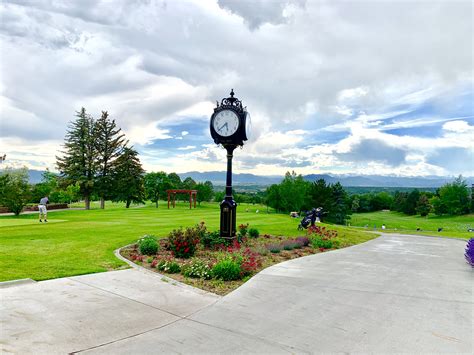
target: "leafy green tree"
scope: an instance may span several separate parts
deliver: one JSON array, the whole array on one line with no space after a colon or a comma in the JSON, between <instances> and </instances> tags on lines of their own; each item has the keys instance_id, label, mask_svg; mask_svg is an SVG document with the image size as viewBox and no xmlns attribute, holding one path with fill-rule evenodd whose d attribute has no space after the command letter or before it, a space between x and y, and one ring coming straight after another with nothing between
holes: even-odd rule
<instances>
[{"instance_id":1,"label":"leafy green tree","mask_svg":"<svg viewBox=\"0 0 474 355\"><path fill-rule=\"evenodd\" d=\"M171 189L180 189L182 188L182 184L181 179L178 174L177 174L173 172L168 175L168 179L170 183Z\"/></svg>"},{"instance_id":2,"label":"leafy green tree","mask_svg":"<svg viewBox=\"0 0 474 355\"><path fill-rule=\"evenodd\" d=\"M398 212L403 212L403 207L405 206L408 195L408 193L404 192L396 191L394 196L394 200L390 209Z\"/></svg>"},{"instance_id":3,"label":"leafy green tree","mask_svg":"<svg viewBox=\"0 0 474 355\"><path fill-rule=\"evenodd\" d=\"M270 207L274 208L277 212L282 211L282 207L280 193L280 185L276 184L274 184L267 188L266 193L265 204Z\"/></svg>"},{"instance_id":4,"label":"leafy green tree","mask_svg":"<svg viewBox=\"0 0 474 355\"><path fill-rule=\"evenodd\" d=\"M430 199L430 203L432 207L435 214L439 216L446 214L447 214L447 208L446 206L440 198L439 196L435 196Z\"/></svg>"},{"instance_id":5,"label":"leafy green tree","mask_svg":"<svg viewBox=\"0 0 474 355\"><path fill-rule=\"evenodd\" d=\"M293 173L287 172L283 180L280 184L279 188L281 208L282 210L287 212L296 211L300 211L308 208L309 204L307 200L307 195L310 183L304 180L302 176L297 174L293 171Z\"/></svg>"},{"instance_id":6,"label":"leafy green tree","mask_svg":"<svg viewBox=\"0 0 474 355\"><path fill-rule=\"evenodd\" d=\"M155 172L147 173L144 177L144 184L146 195L148 199L155 203L157 209L158 207L158 203L160 196L167 187L169 183L167 174L162 171L160 172Z\"/></svg>"},{"instance_id":7,"label":"leafy green tree","mask_svg":"<svg viewBox=\"0 0 474 355\"><path fill-rule=\"evenodd\" d=\"M439 190L440 205L444 205L445 210L447 214L452 215L461 215L469 213L470 207L469 191L467 185L466 181L460 176L451 183L448 183L442 186Z\"/></svg>"},{"instance_id":8,"label":"leafy green tree","mask_svg":"<svg viewBox=\"0 0 474 355\"><path fill-rule=\"evenodd\" d=\"M60 172L61 177L67 180L68 184L78 182L80 187L80 191L85 203L85 209L90 209L90 198L94 188L94 182L97 170L96 149L94 131L94 121L92 117L86 113L85 107L76 113L76 120L70 123L65 137L64 148L61 156L56 156L56 164Z\"/></svg>"},{"instance_id":9,"label":"leafy green tree","mask_svg":"<svg viewBox=\"0 0 474 355\"><path fill-rule=\"evenodd\" d=\"M431 206L428 198L426 194L421 194L419 199L417 203L417 207L416 209L418 214L419 214L423 217L427 216L429 214L431 210Z\"/></svg>"},{"instance_id":10,"label":"leafy green tree","mask_svg":"<svg viewBox=\"0 0 474 355\"><path fill-rule=\"evenodd\" d=\"M225 194L223 191L215 191L214 194L214 201L220 203L224 200Z\"/></svg>"},{"instance_id":11,"label":"leafy green tree","mask_svg":"<svg viewBox=\"0 0 474 355\"><path fill-rule=\"evenodd\" d=\"M212 182L208 181L202 183L201 182L196 184L195 188L198 192L196 197L199 204L199 206L202 201L211 201L213 197L214 193L213 186Z\"/></svg>"},{"instance_id":12,"label":"leafy green tree","mask_svg":"<svg viewBox=\"0 0 474 355\"><path fill-rule=\"evenodd\" d=\"M355 196L352 200L351 204L351 208L352 212L357 212L360 206L360 201L358 196Z\"/></svg>"},{"instance_id":13,"label":"leafy green tree","mask_svg":"<svg viewBox=\"0 0 474 355\"><path fill-rule=\"evenodd\" d=\"M384 191L383 191L371 196L370 207L371 211L379 211L385 209L390 209L390 207L393 203L394 200L392 196L388 193Z\"/></svg>"},{"instance_id":14,"label":"leafy green tree","mask_svg":"<svg viewBox=\"0 0 474 355\"><path fill-rule=\"evenodd\" d=\"M117 159L114 171L114 176L115 186L113 200L126 202L126 208L129 208L131 203L140 203L144 202L145 195L144 182L144 171L140 162L137 151L132 148L126 147L121 155Z\"/></svg>"},{"instance_id":15,"label":"leafy green tree","mask_svg":"<svg viewBox=\"0 0 474 355\"><path fill-rule=\"evenodd\" d=\"M0 204L8 208L13 213L18 216L30 198L30 187L28 183L29 179L28 174L28 170L26 167L20 170L5 169L0 176Z\"/></svg>"},{"instance_id":16,"label":"leafy green tree","mask_svg":"<svg viewBox=\"0 0 474 355\"><path fill-rule=\"evenodd\" d=\"M112 174L117 158L121 155L124 148L128 143L125 138L125 136L117 126L114 120L110 119L107 111L102 111L101 117L95 121L94 128L94 142L96 154L97 166L97 173L95 177L95 189L100 199L100 208L105 209L105 199L110 197L114 192L110 189L113 187Z\"/></svg>"},{"instance_id":17,"label":"leafy green tree","mask_svg":"<svg viewBox=\"0 0 474 355\"><path fill-rule=\"evenodd\" d=\"M183 180L181 185L183 189L194 190L196 186L196 182L190 177L186 177L185 180Z\"/></svg>"},{"instance_id":18,"label":"leafy green tree","mask_svg":"<svg viewBox=\"0 0 474 355\"><path fill-rule=\"evenodd\" d=\"M416 210L418 201L420 197L420 193L419 190L415 189L408 194L406 199L403 205L402 206L402 212L408 215L415 215L417 211Z\"/></svg>"},{"instance_id":19,"label":"leafy green tree","mask_svg":"<svg viewBox=\"0 0 474 355\"><path fill-rule=\"evenodd\" d=\"M31 191L30 199L29 201L33 203L38 203L40 199L48 195L51 202L59 202L56 197L57 195L56 191L59 189L58 184L57 175L49 171L49 169L45 169L47 170L42 174L42 178L41 182L36 184L32 186Z\"/></svg>"}]
</instances>

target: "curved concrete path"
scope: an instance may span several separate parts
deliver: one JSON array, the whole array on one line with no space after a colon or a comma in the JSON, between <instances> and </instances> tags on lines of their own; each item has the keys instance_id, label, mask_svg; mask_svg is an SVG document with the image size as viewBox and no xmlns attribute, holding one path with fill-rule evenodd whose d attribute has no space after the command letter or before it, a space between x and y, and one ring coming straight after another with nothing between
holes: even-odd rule
<instances>
[{"instance_id":1,"label":"curved concrete path","mask_svg":"<svg viewBox=\"0 0 474 355\"><path fill-rule=\"evenodd\" d=\"M437 238L388 234L357 246L289 261L266 269L233 293L221 298L216 296L163 282L156 276L135 270L129 270L53 280L1 289L1 313L2 327L0 349L7 353L51 353L88 352L105 354L200 353L418 353L473 353L473 296L474 272L463 260L465 241Z\"/></svg>"}]
</instances>

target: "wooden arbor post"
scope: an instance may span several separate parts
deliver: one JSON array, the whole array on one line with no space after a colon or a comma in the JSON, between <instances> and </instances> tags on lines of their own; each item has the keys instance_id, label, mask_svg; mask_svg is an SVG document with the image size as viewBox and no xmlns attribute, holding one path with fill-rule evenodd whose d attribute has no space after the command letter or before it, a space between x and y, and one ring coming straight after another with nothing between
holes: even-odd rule
<instances>
[{"instance_id":1,"label":"wooden arbor post","mask_svg":"<svg viewBox=\"0 0 474 355\"><path fill-rule=\"evenodd\" d=\"M192 209L193 203L194 200L194 208L196 208L197 192L197 190L189 190L173 189L169 189L171 190L167 190L168 202L168 210L170 207L170 198L171 196L172 200L171 202L174 209L176 205L176 194L179 193L184 193L189 194L189 199L190 209Z\"/></svg>"}]
</instances>

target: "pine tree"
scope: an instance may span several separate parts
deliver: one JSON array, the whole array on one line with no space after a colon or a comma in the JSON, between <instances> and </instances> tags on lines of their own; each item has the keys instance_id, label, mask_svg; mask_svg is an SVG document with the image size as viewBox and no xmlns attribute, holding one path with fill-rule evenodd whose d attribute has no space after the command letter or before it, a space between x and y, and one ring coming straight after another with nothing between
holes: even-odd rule
<instances>
[{"instance_id":1,"label":"pine tree","mask_svg":"<svg viewBox=\"0 0 474 355\"><path fill-rule=\"evenodd\" d=\"M344 225L349 218L350 210L348 203L348 197L347 193L339 182L335 184L331 185L332 198L331 199L332 201L327 220L339 224Z\"/></svg>"},{"instance_id":2,"label":"pine tree","mask_svg":"<svg viewBox=\"0 0 474 355\"><path fill-rule=\"evenodd\" d=\"M61 157L56 157L56 164L62 177L66 179L69 183L79 183L81 196L84 198L86 209L90 209L90 197L93 191L95 175L97 170L96 152L94 132L94 120L91 116L87 114L85 108L81 108L76 114L77 119L70 123L65 137L64 150Z\"/></svg>"},{"instance_id":3,"label":"pine tree","mask_svg":"<svg viewBox=\"0 0 474 355\"><path fill-rule=\"evenodd\" d=\"M102 117L96 121L94 126L95 144L97 164L97 171L95 188L100 198L100 206L103 210L105 206L105 199L110 198L113 193L110 188L113 186L112 176L112 172L117 159L119 157L127 143L125 136L116 125L115 120L110 119L107 111L102 111Z\"/></svg>"},{"instance_id":4,"label":"pine tree","mask_svg":"<svg viewBox=\"0 0 474 355\"><path fill-rule=\"evenodd\" d=\"M122 154L118 157L115 165L113 177L114 177L114 196L112 196L113 200L126 202L126 208L130 207L131 202L138 203L142 203L145 197L144 180L144 171L140 162L137 151L132 148L125 147Z\"/></svg>"}]
</instances>

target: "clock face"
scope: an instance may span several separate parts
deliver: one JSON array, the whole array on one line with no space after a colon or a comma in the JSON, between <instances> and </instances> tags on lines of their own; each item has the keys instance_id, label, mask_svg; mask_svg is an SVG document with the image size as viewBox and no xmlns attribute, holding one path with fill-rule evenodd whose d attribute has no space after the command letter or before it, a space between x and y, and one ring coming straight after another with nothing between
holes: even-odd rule
<instances>
[{"instance_id":1,"label":"clock face","mask_svg":"<svg viewBox=\"0 0 474 355\"><path fill-rule=\"evenodd\" d=\"M239 119L236 113L230 110L223 110L216 114L214 118L213 125L214 130L221 136L226 137L230 136L236 132L239 126Z\"/></svg>"},{"instance_id":2,"label":"clock face","mask_svg":"<svg viewBox=\"0 0 474 355\"><path fill-rule=\"evenodd\" d=\"M246 113L246 135L247 139L250 139L251 135L251 117L249 113L247 111Z\"/></svg>"}]
</instances>

